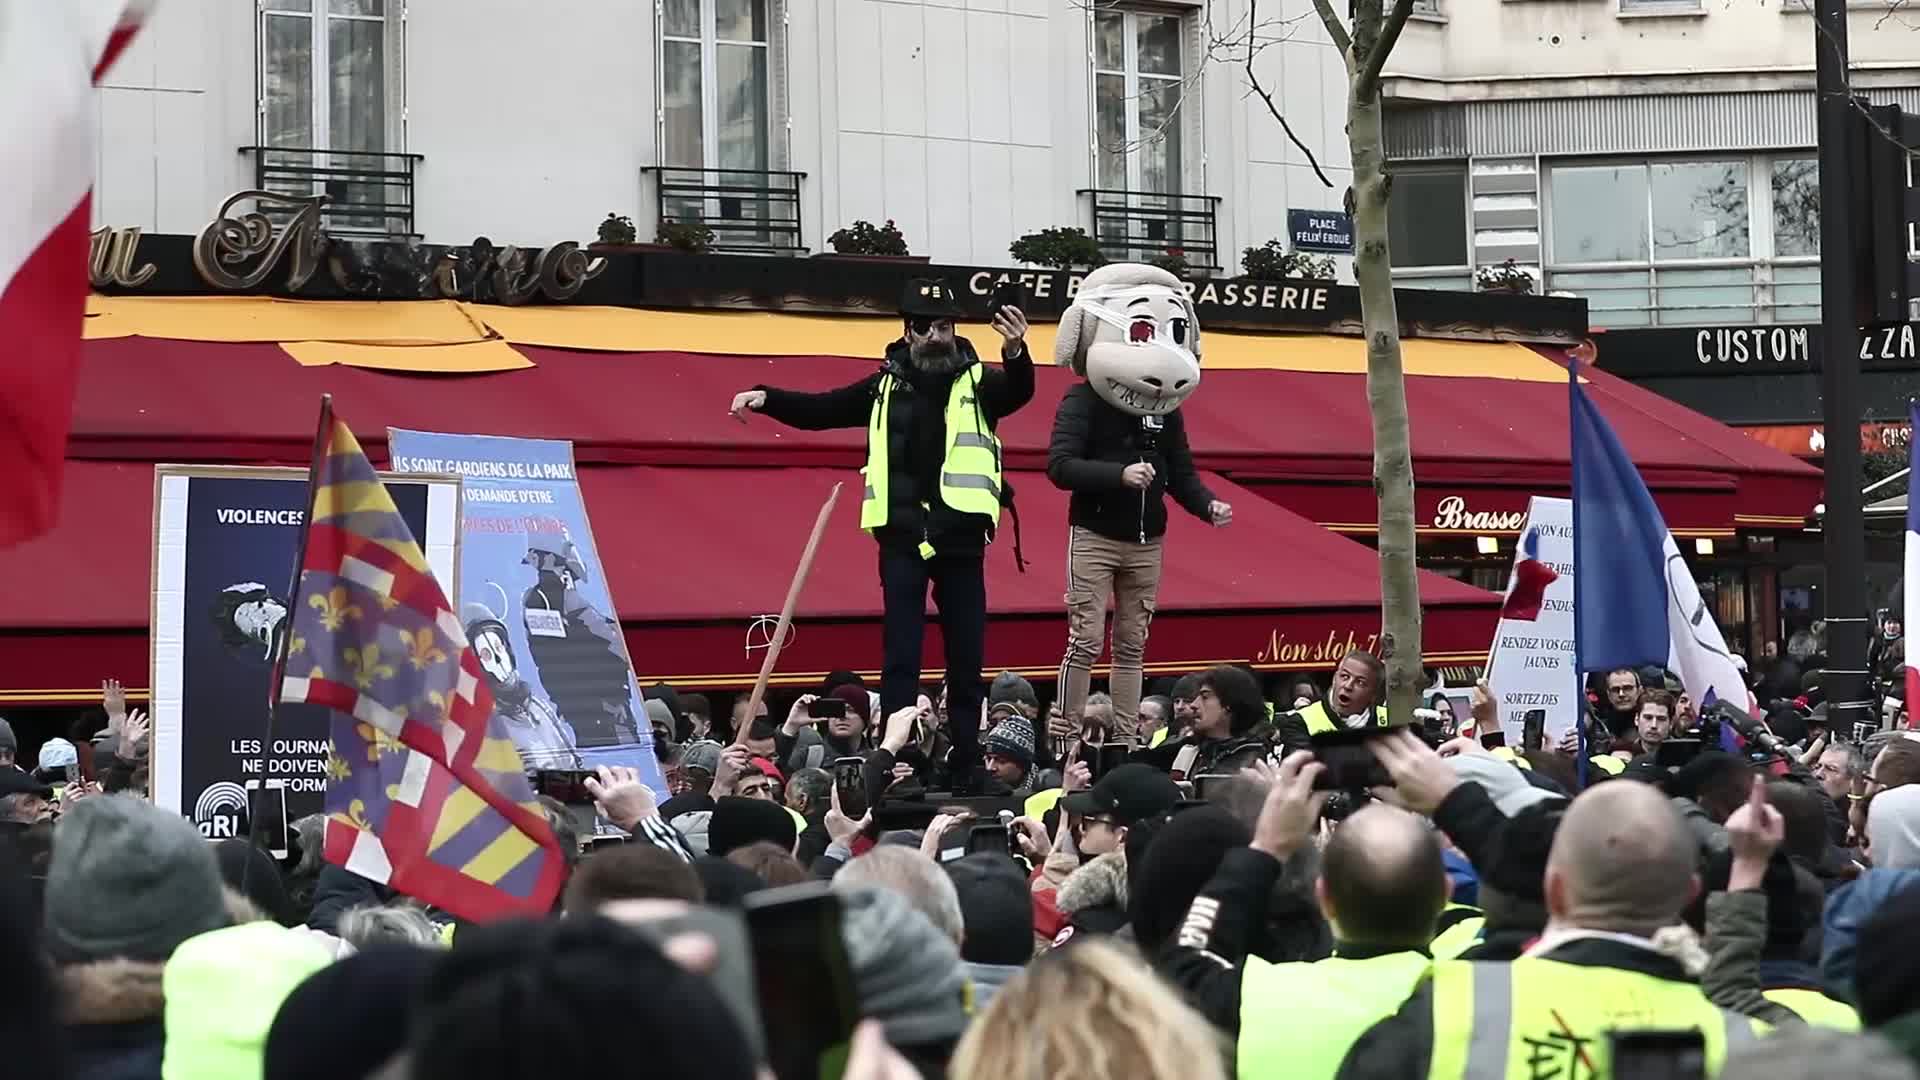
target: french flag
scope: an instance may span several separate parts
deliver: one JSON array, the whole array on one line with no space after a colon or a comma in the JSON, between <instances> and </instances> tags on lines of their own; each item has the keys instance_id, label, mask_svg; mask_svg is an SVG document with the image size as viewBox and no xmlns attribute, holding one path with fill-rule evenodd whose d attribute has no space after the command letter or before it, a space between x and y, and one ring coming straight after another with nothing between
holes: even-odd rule
<instances>
[{"instance_id":1,"label":"french flag","mask_svg":"<svg viewBox=\"0 0 1920 1080\"><path fill-rule=\"evenodd\" d=\"M1909 476L1904 555L1904 580L1902 590L1902 615L1909 617L1915 612L1920 612L1920 505L1916 501L1911 472ZM1920 659L1920 636L1908 627L1904 636L1905 690L1904 700L1908 708L1908 727L1915 725L1915 710L1920 708ZM1916 441L1910 451L1910 466L1920 461L1920 441ZM1910 421L1920 420L1920 403L1909 401Z\"/></svg>"},{"instance_id":2,"label":"french flag","mask_svg":"<svg viewBox=\"0 0 1920 1080\"><path fill-rule=\"evenodd\" d=\"M1753 698L1674 540L1637 470L1603 416L1580 387L1576 373L1569 372L1573 479L1575 573L1581 585L1575 611L1576 663L1582 674L1657 664L1677 673L1692 699L1737 702L1750 711Z\"/></svg>"},{"instance_id":3,"label":"french flag","mask_svg":"<svg viewBox=\"0 0 1920 1080\"><path fill-rule=\"evenodd\" d=\"M1520 550L1521 557L1514 566L1513 579L1503 605L1501 618L1529 622L1537 619L1543 606L1545 591L1560 575L1539 558L1540 542L1537 528L1530 528L1521 541Z\"/></svg>"},{"instance_id":4,"label":"french flag","mask_svg":"<svg viewBox=\"0 0 1920 1080\"><path fill-rule=\"evenodd\" d=\"M131 41L151 5L143 0L0 0L0 102L11 103L0 110L0 213L0 369L0 550L45 531L55 520L81 346L82 325L89 282L87 268L96 140L95 83Z\"/></svg>"}]
</instances>

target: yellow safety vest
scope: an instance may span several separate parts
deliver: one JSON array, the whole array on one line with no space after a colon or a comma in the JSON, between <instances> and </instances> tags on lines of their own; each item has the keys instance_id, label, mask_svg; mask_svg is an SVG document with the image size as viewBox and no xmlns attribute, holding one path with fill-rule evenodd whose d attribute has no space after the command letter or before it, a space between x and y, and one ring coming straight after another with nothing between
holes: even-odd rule
<instances>
[{"instance_id":1,"label":"yellow safety vest","mask_svg":"<svg viewBox=\"0 0 1920 1080\"><path fill-rule=\"evenodd\" d=\"M952 379L945 410L946 447L939 482L940 499L956 512L982 515L989 519L989 527L997 525L1001 503L1002 471L1000 443L976 402L981 370L976 362ZM889 516L889 422L891 399L897 381L892 374L884 374L870 416L860 528L870 532L887 524ZM932 544L923 542L920 550L924 558L933 556Z\"/></svg>"},{"instance_id":2,"label":"yellow safety vest","mask_svg":"<svg viewBox=\"0 0 1920 1080\"><path fill-rule=\"evenodd\" d=\"M1859 1032L1862 1027L1858 1014L1851 1006L1832 998L1817 990L1798 988L1783 988L1762 991L1764 997L1776 1003L1790 1008L1809 1025L1848 1032Z\"/></svg>"},{"instance_id":3,"label":"yellow safety vest","mask_svg":"<svg viewBox=\"0 0 1920 1080\"><path fill-rule=\"evenodd\" d=\"M1343 730L1346 726L1333 717L1323 702L1316 701L1297 711L1304 721L1309 735L1325 734ZM1385 724L1385 709L1376 705L1374 709L1374 724Z\"/></svg>"},{"instance_id":4,"label":"yellow safety vest","mask_svg":"<svg viewBox=\"0 0 1920 1080\"><path fill-rule=\"evenodd\" d=\"M1588 758L1589 762L1597 771L1613 776L1621 775L1626 767L1626 763L1611 755L1601 755Z\"/></svg>"},{"instance_id":5,"label":"yellow safety vest","mask_svg":"<svg viewBox=\"0 0 1920 1080\"><path fill-rule=\"evenodd\" d=\"M1485 919L1478 909L1469 905L1449 903L1443 911L1442 918L1443 923L1450 913L1458 912L1467 913L1464 917L1459 918L1435 936L1429 947L1429 951L1436 960L1452 960L1478 943L1480 934L1485 924Z\"/></svg>"},{"instance_id":6,"label":"yellow safety vest","mask_svg":"<svg viewBox=\"0 0 1920 1080\"><path fill-rule=\"evenodd\" d=\"M1366 959L1329 958L1320 961L1272 964L1250 956L1242 973L1240 1030L1237 1047L1238 1076L1243 1080L1305 1080L1335 1077L1348 1051L1368 1029L1398 1010L1430 968L1429 958L1416 952L1399 952Z\"/></svg>"},{"instance_id":7,"label":"yellow safety vest","mask_svg":"<svg viewBox=\"0 0 1920 1080\"><path fill-rule=\"evenodd\" d=\"M1023 805L1023 815L1038 822L1060 802L1066 792L1061 788L1057 787L1037 792L1027 797Z\"/></svg>"},{"instance_id":8,"label":"yellow safety vest","mask_svg":"<svg viewBox=\"0 0 1920 1080\"><path fill-rule=\"evenodd\" d=\"M1730 1050L1756 1041L1769 1027L1711 1004L1698 986L1615 968L1576 965L1537 957L1522 957L1509 963L1450 961L1434 964L1432 1002L1434 1031L1429 1080L1521 1080L1548 1075L1610 1080L1610 1035L1616 1031L1697 1029L1703 1034L1709 1078L1718 1074Z\"/></svg>"},{"instance_id":9,"label":"yellow safety vest","mask_svg":"<svg viewBox=\"0 0 1920 1080\"><path fill-rule=\"evenodd\" d=\"M1168 739L1170 727L1162 727L1154 732L1148 743L1148 748L1156 748L1162 745Z\"/></svg>"}]
</instances>

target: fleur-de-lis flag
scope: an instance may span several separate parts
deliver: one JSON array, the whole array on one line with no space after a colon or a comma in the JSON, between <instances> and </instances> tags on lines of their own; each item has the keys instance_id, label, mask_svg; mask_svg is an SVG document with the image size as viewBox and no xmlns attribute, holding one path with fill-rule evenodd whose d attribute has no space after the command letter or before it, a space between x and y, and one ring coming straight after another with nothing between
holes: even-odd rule
<instances>
[{"instance_id":1,"label":"fleur-de-lis flag","mask_svg":"<svg viewBox=\"0 0 1920 1080\"><path fill-rule=\"evenodd\" d=\"M496 716L477 658L409 528L348 427L324 405L310 481L312 503L287 638L303 644L282 656L278 702L321 706L331 711L324 855L327 861L473 921L550 911L563 879L562 853L534 797L515 744Z\"/></svg>"}]
</instances>

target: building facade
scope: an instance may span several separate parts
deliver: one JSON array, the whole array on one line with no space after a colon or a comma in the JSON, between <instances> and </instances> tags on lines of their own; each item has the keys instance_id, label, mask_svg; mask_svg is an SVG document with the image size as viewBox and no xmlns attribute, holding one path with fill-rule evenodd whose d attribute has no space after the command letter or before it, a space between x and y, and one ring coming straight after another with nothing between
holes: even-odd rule
<instances>
[{"instance_id":1,"label":"building facade","mask_svg":"<svg viewBox=\"0 0 1920 1080\"><path fill-rule=\"evenodd\" d=\"M169 233L197 232L230 193L249 188L334 195L329 228L462 243L482 234L501 244L590 238L608 213L630 217L644 242L662 219L706 222L723 248L791 254L829 249L828 236L857 219L896 222L913 252L939 262L1005 264L1014 238L1049 227L1078 226L1098 236L1112 257L1148 258L1177 250L1193 267L1235 273L1243 248L1288 235L1288 209L1338 209L1349 177L1344 132L1345 70L1304 0L1287 0L1255 18L1249 0L1131 6L1040 0L581 0L183 0L162 5L102 90L97 224ZM1261 26L1255 68L1327 182L1245 85L1246 25Z\"/></svg>"}]
</instances>

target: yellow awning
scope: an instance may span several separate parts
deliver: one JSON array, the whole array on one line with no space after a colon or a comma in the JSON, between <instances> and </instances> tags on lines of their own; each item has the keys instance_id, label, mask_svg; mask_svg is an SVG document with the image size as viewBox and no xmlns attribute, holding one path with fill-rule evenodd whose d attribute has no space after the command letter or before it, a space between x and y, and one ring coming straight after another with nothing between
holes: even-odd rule
<instances>
[{"instance_id":1,"label":"yellow awning","mask_svg":"<svg viewBox=\"0 0 1920 1080\"><path fill-rule=\"evenodd\" d=\"M315 341L282 343L280 347L302 366L346 365L371 369L426 373L483 373L533 368L533 362L504 340L486 340L459 344L404 346L369 345Z\"/></svg>"}]
</instances>

